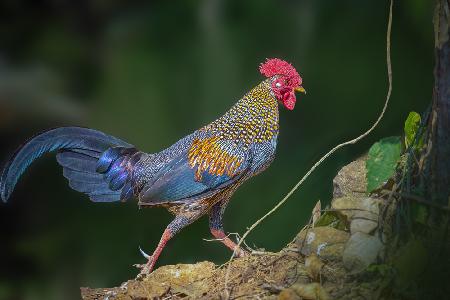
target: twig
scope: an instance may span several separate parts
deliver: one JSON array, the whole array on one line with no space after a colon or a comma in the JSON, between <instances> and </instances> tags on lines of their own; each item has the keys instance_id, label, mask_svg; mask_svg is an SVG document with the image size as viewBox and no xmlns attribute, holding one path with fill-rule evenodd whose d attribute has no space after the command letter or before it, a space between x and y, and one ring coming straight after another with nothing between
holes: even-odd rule
<instances>
[{"instance_id":1,"label":"twig","mask_svg":"<svg viewBox=\"0 0 450 300\"><path fill-rule=\"evenodd\" d=\"M354 208L341 208L337 209L331 208L329 209L323 209L322 212L333 212L350 211L362 211L377 215L377 213L370 211L366 210L368 209Z\"/></svg>"},{"instance_id":2,"label":"twig","mask_svg":"<svg viewBox=\"0 0 450 300\"><path fill-rule=\"evenodd\" d=\"M239 233L230 233L232 232L228 233L225 237L221 238L217 238L211 239L203 238L203 241L210 242L220 241L221 242L225 239L230 237L232 235L237 235L235 236L239 237Z\"/></svg>"},{"instance_id":3,"label":"twig","mask_svg":"<svg viewBox=\"0 0 450 300\"><path fill-rule=\"evenodd\" d=\"M242 243L239 243L241 238L239 234L240 233L228 233L224 238L220 238L210 239L203 238L204 241L209 242L214 242L218 241L222 242L227 238L228 238L232 235L236 236L236 239L239 245ZM246 247L248 251L249 251L253 254L257 252L261 252L262 253L264 251L259 251L255 250L248 245L244 240L243 242L244 246Z\"/></svg>"},{"instance_id":4,"label":"twig","mask_svg":"<svg viewBox=\"0 0 450 300\"><path fill-rule=\"evenodd\" d=\"M250 226L247 231L243 234L242 238L237 245L232 255L229 260L230 264L228 266L225 278L225 290L228 290L228 280L231 264L231 260L236 256L236 251L251 231L286 202L299 187L322 162L339 149L345 146L357 143L359 141L371 133L377 126L383 117L387 108L392 92L392 72L390 48L391 48L390 37L391 39L392 16L393 0L391 0L390 3L386 40L386 55L388 82L388 89L385 102L382 110L376 121L374 123L369 129L359 136L353 139L340 144L333 148L311 167L311 168L300 180L287 194L284 198L267 213Z\"/></svg>"},{"instance_id":5,"label":"twig","mask_svg":"<svg viewBox=\"0 0 450 300\"><path fill-rule=\"evenodd\" d=\"M394 195L398 196L402 198L412 200L422 204L448 212L450 212L450 207L446 206L443 206L427 200L417 195L405 193L400 193L394 192Z\"/></svg>"}]
</instances>

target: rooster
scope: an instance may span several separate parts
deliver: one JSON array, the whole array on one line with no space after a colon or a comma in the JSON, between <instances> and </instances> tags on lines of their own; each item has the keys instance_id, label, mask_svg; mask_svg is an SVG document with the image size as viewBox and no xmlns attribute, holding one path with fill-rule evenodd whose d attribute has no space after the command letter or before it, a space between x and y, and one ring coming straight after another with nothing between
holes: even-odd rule
<instances>
[{"instance_id":1,"label":"rooster","mask_svg":"<svg viewBox=\"0 0 450 300\"><path fill-rule=\"evenodd\" d=\"M49 130L32 138L19 148L6 165L0 178L0 194L4 203L8 200L19 178L30 164L45 153L56 151L57 162L63 167L63 175L67 178L72 189L87 194L93 202L103 202L126 201L137 197L139 207L163 206L175 216L163 233L159 243L151 256L141 252L148 260L146 264L140 265L142 275L151 272L166 243L179 231L205 214L209 214L209 225L212 235L220 240L240 257L248 254L225 235L223 227L223 214L232 195L243 182L265 170L274 159L279 129L279 118L278 103L293 111L296 101L295 92L306 92L302 86L302 79L292 65L275 57L261 64L259 70L267 78L251 90L220 118L190 134L161 152L151 154L140 151L131 144L96 130L77 127L63 127Z\"/></svg>"}]
</instances>

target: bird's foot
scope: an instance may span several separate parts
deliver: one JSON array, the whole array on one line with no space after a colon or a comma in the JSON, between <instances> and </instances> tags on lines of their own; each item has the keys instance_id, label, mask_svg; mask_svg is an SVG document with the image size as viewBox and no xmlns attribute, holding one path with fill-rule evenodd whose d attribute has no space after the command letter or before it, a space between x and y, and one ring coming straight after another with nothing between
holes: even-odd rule
<instances>
[{"instance_id":1,"label":"bird's foot","mask_svg":"<svg viewBox=\"0 0 450 300\"><path fill-rule=\"evenodd\" d=\"M139 272L137 279L142 278L149 274L153 271L154 263L153 256L149 255L142 250L140 246L139 249L139 250L142 255L148 260L146 264L136 264L132 265L134 266L139 269L140 269L140 274Z\"/></svg>"},{"instance_id":2,"label":"bird's foot","mask_svg":"<svg viewBox=\"0 0 450 300\"><path fill-rule=\"evenodd\" d=\"M145 275L146 275L150 274L153 270L153 266L152 261L150 261L145 264L136 264L132 265L134 266L139 269L140 269L140 274Z\"/></svg>"},{"instance_id":3,"label":"bird's foot","mask_svg":"<svg viewBox=\"0 0 450 300\"><path fill-rule=\"evenodd\" d=\"M148 259L150 260L145 264L134 264L133 266L139 269L140 269L140 271L136 279L142 279L148 275L152 273L154 265L152 259Z\"/></svg>"},{"instance_id":4,"label":"bird's foot","mask_svg":"<svg viewBox=\"0 0 450 300\"><path fill-rule=\"evenodd\" d=\"M248 251L243 249L244 248L238 247L240 248L236 249L235 253L235 257L240 257L238 258L249 256L251 255L251 252Z\"/></svg>"}]
</instances>

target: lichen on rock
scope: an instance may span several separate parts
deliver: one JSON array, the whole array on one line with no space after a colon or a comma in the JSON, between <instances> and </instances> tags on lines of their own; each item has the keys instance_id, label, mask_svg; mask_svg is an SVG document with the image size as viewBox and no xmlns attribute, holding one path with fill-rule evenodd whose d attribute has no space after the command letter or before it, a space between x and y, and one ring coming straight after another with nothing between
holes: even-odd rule
<instances>
[{"instance_id":1,"label":"lichen on rock","mask_svg":"<svg viewBox=\"0 0 450 300\"><path fill-rule=\"evenodd\" d=\"M341 169L333 180L333 198L337 198L345 196L364 196L366 192L367 183L366 176L366 172L365 167L367 156L363 156L345 166Z\"/></svg>"},{"instance_id":2,"label":"lichen on rock","mask_svg":"<svg viewBox=\"0 0 450 300\"><path fill-rule=\"evenodd\" d=\"M332 260L340 260L341 258L342 252L349 237L349 233L330 227L316 227L306 229L300 232L297 237L295 242L301 254L307 256L313 254L325 259Z\"/></svg>"}]
</instances>

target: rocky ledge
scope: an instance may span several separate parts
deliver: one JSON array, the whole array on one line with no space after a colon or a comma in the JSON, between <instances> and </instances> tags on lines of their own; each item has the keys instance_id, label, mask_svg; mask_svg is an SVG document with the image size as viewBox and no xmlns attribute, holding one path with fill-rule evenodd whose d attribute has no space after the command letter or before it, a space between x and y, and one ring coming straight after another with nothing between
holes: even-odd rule
<instances>
[{"instance_id":1,"label":"rocky ledge","mask_svg":"<svg viewBox=\"0 0 450 300\"><path fill-rule=\"evenodd\" d=\"M233 260L227 276L228 265L218 266L210 262L162 266L145 278L129 280L118 287L94 289L90 288L81 288L82 298L87 300L100 299L116 300L145 299L234 299L238 298L283 299L372 299L377 289L369 284L361 284L360 279L370 265L375 264L382 259L384 247L379 234L379 215L381 200L366 195L365 156L340 169L333 181L334 189L331 205L318 216L315 211L315 223L307 226L298 234L294 242L288 245L278 253L260 253Z\"/></svg>"}]
</instances>

